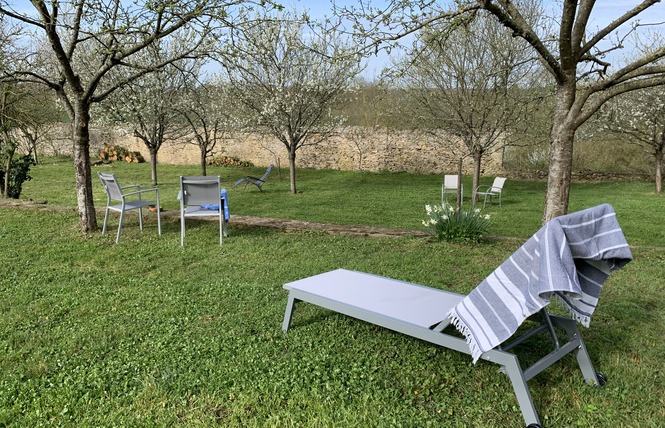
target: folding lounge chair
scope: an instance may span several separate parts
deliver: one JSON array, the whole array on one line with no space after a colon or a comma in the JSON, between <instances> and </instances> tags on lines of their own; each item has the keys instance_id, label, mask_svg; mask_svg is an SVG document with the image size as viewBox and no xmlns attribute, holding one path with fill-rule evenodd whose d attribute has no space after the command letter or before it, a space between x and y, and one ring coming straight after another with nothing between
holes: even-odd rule
<instances>
[{"instance_id":1,"label":"folding lounge chair","mask_svg":"<svg viewBox=\"0 0 665 428\"><path fill-rule=\"evenodd\" d=\"M586 382L598 386L604 383L605 377L595 371L575 320L587 327L604 283L611 270L620 268L631 260L632 256L611 206L606 204L551 220L468 295L464 295L364 273L340 269L289 283L283 286L289 293L282 329L285 333L290 325L295 304L304 301L457 351L471 355L474 362L481 359L500 365L510 380L525 422L529 428L541 427L540 421L527 385L528 381L568 354L574 354ZM549 333L553 350L528 368L522 368L517 355L508 351L540 332ZM503 343L518 330L520 323L532 316L540 318L541 324L507 344ZM574 319L549 314L545 309L553 295L570 312ZM563 331L568 339L565 343L560 343L555 329ZM461 338L452 326L456 327L466 338Z\"/></svg>"},{"instance_id":2,"label":"folding lounge chair","mask_svg":"<svg viewBox=\"0 0 665 428\"><path fill-rule=\"evenodd\" d=\"M263 175L259 178L251 176L247 176L238 180L234 184L234 186L238 186L240 184L244 182L245 184L245 188L250 184L255 184L262 192L262 186L267 179L274 167L275 166L271 164L267 169Z\"/></svg>"}]
</instances>

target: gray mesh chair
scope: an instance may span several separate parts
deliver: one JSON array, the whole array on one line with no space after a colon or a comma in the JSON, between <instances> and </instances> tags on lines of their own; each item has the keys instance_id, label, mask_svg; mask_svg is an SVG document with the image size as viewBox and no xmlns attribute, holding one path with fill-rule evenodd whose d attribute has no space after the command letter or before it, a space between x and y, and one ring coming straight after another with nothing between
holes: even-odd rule
<instances>
[{"instance_id":1,"label":"gray mesh chair","mask_svg":"<svg viewBox=\"0 0 665 428\"><path fill-rule=\"evenodd\" d=\"M161 225L160 214L159 193L158 188L141 189L140 185L120 186L115 174L99 172L99 177L106 192L107 198L103 228L102 233L106 234L109 211L115 211L120 213L116 243L119 243L125 212L136 209L139 209L139 221L140 229L143 230L143 220L142 216L144 207L155 206L157 209L157 214L158 234L161 235ZM142 199L142 195L149 192L155 192L156 200L155 202ZM118 201L121 203L112 205L112 201ZM127 192L127 191L133 189L137 190Z\"/></svg>"},{"instance_id":2,"label":"gray mesh chair","mask_svg":"<svg viewBox=\"0 0 665 428\"><path fill-rule=\"evenodd\" d=\"M188 217L208 217L215 216L219 218L219 224L220 230L219 239L220 247L222 244L223 236L227 235L225 218L224 213L224 204L227 202L221 198L220 177L198 176L180 176L180 191L179 195L180 203L181 233L181 246L184 246L185 226L185 219Z\"/></svg>"}]
</instances>

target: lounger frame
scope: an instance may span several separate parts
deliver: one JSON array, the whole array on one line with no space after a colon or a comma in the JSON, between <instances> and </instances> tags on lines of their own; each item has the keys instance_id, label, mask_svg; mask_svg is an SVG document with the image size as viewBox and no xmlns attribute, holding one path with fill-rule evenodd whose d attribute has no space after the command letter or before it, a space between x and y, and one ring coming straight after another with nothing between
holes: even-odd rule
<instances>
[{"instance_id":1,"label":"lounger frame","mask_svg":"<svg viewBox=\"0 0 665 428\"><path fill-rule=\"evenodd\" d=\"M321 283L332 283L338 278L348 286L356 287L360 291L368 281L402 290L409 295L420 292L429 293L441 293L441 297L450 307L462 299L464 295L360 272L340 269L283 285L289 292L282 328L285 333L289 329L296 303L306 302L447 348L470 355L471 353L465 339L443 332L450 324L450 320L446 318L433 325L419 325L394 314L391 310L381 312L364 307L355 300L337 296L332 297L323 295L319 292ZM480 358L499 365L510 380L525 422L527 426L540 426L540 421L527 382L568 354L575 355L586 383L601 386L575 320L550 314L543 310L541 314L542 321L539 326L517 338L510 343L484 353ZM549 333L553 346L553 350L528 368L523 369L517 356L509 350L539 332ZM555 328L564 330L568 342L561 344L557 338ZM443 318L447 311L443 310Z\"/></svg>"}]
</instances>

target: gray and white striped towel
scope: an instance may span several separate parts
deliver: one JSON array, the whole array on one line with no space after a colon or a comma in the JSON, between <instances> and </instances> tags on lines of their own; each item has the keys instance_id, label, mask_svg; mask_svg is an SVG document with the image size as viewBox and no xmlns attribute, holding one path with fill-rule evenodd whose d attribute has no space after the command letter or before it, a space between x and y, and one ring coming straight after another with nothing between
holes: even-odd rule
<instances>
[{"instance_id":1,"label":"gray and white striped towel","mask_svg":"<svg viewBox=\"0 0 665 428\"><path fill-rule=\"evenodd\" d=\"M504 262L457 305L448 314L452 322L466 337L475 364L483 353L494 348L513 335L523 321L547 305L554 294L570 312L573 317L587 328L595 308L603 285L611 270L620 268L633 258L612 206L605 204L595 207L553 219L547 223L508 259Z\"/></svg>"}]
</instances>

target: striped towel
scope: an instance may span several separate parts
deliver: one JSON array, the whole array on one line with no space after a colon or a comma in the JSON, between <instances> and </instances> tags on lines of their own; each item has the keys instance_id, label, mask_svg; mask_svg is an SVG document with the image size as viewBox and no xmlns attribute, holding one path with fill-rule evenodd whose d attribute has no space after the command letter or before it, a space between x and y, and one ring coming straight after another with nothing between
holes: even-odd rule
<instances>
[{"instance_id":1,"label":"striped towel","mask_svg":"<svg viewBox=\"0 0 665 428\"><path fill-rule=\"evenodd\" d=\"M612 207L608 203L553 219L546 224L508 259L504 262L457 305L448 314L453 324L467 338L474 364L483 353L494 348L513 335L521 323L530 316L549 304L551 297L556 296L576 320L587 328L597 303L603 284L612 270L620 268L632 259L631 253Z\"/></svg>"}]
</instances>

